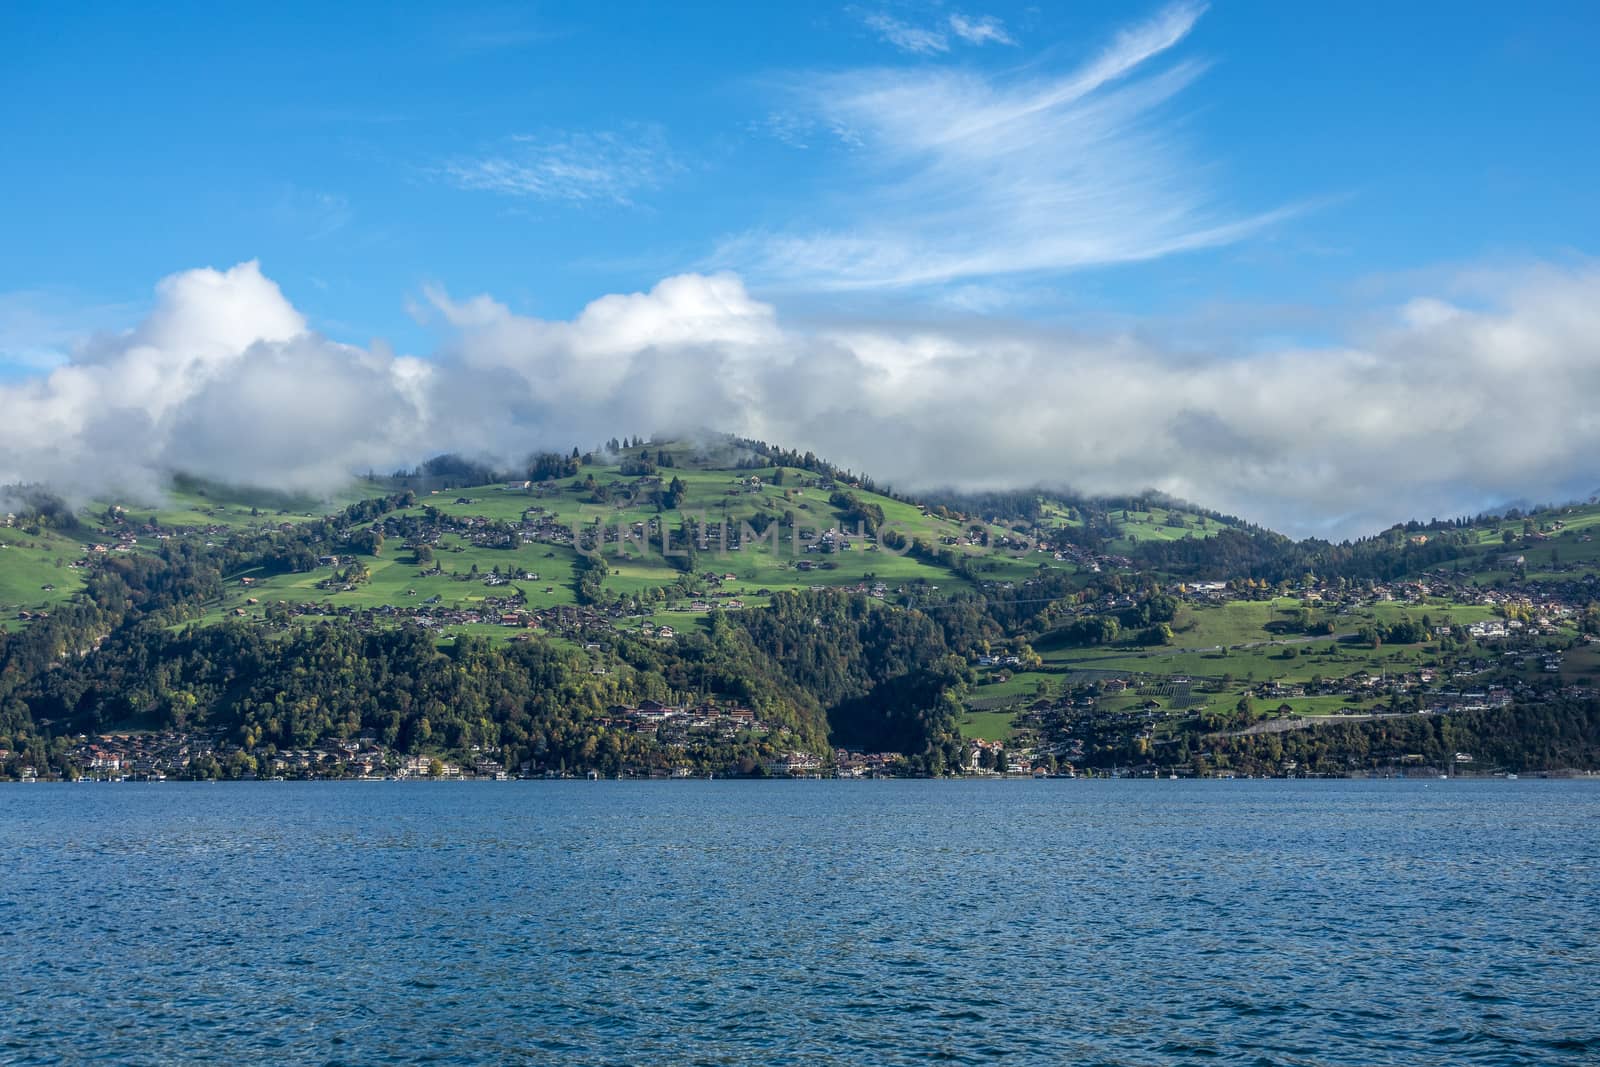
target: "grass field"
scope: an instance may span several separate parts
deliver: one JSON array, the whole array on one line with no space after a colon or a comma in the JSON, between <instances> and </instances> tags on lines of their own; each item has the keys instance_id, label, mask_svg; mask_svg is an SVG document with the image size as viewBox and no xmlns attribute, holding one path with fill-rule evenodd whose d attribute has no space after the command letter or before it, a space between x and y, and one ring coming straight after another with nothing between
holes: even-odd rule
<instances>
[{"instance_id":1,"label":"grass field","mask_svg":"<svg viewBox=\"0 0 1600 1067\"><path fill-rule=\"evenodd\" d=\"M771 521L791 512L804 533L779 529L777 541L761 540L733 550L716 544L695 553L694 574L686 578L663 554L659 534L642 547L604 547L606 592L653 602L656 620L691 626L704 612L691 610L682 588L759 607L775 591L882 584L891 591L926 582L946 594L972 584L942 565L877 547L864 538L851 537L849 551L807 552L806 539L829 528L851 529L828 499L832 491L800 483L803 476L787 470L783 486L770 485L776 469L739 471L674 468L661 471L664 482L678 477L686 488L677 510L663 513L644 499L596 503L589 491L574 491L569 477L553 495L495 483L420 493L416 506L394 514L422 517L428 507L450 516L517 523L527 514L582 527L598 522L612 528L660 520L673 532L673 549L682 548L678 523L682 515L737 524L764 513ZM230 575L226 595L209 609L208 619L261 616L274 601L339 607L416 606L435 598L442 607L473 609L488 596L508 596L511 586L489 587L481 580L494 569L539 577L514 581L533 609L575 604L575 550L542 544L496 549L477 547L455 534L443 536L433 554L444 573L425 577L407 547L390 542L376 557L361 557L370 579L347 591L316 588L333 573L328 567L301 574L269 575L259 571ZM159 522L183 526L236 525L312 517L383 490L362 484L327 502L292 501L190 484L172 492L155 515ZM950 544L970 536L967 525L923 513L918 507L877 494L850 489L860 501L882 508L886 521L908 535L972 557L981 581L1020 581L1035 573L1043 556L1018 559L976 545ZM616 467L588 466L579 472L602 485L630 483ZM305 506L298 514L282 508L268 517L262 504Z\"/></svg>"},{"instance_id":2,"label":"grass field","mask_svg":"<svg viewBox=\"0 0 1600 1067\"><path fill-rule=\"evenodd\" d=\"M1053 647L1047 636L1034 644L1045 664L1042 671L1020 672L1001 682L992 677L973 688L970 701L975 727L994 733L1023 705L1032 701L1042 681L1052 692L1095 679L1101 670L1157 683L1174 676L1187 676L1196 682L1186 714L1213 708L1230 710L1246 689L1263 682L1303 685L1318 677L1336 680L1364 670L1370 674L1397 673L1438 665L1438 647L1432 644L1370 646L1334 637L1313 637L1268 629L1269 624L1285 620L1302 606L1297 598L1257 601L1235 601L1216 606L1185 606L1178 612L1176 642L1170 647L1107 646L1080 648ZM1490 608L1435 601L1420 606L1385 602L1331 616L1341 636L1372 622L1388 624L1425 615L1435 624L1469 624L1492 616ZM1332 715L1348 709L1369 710L1372 699L1350 704L1338 696L1310 696L1283 700L1295 715ZM1131 695L1101 699L1105 711L1134 706L1149 697ZM1585 671L1585 661L1572 668Z\"/></svg>"},{"instance_id":3,"label":"grass field","mask_svg":"<svg viewBox=\"0 0 1600 1067\"><path fill-rule=\"evenodd\" d=\"M1186 537L1201 538L1213 536L1228 526L1215 520L1180 510L1156 507L1146 511L1114 509L1109 516L1119 535L1112 543L1112 552L1126 553L1142 543L1181 540Z\"/></svg>"},{"instance_id":4,"label":"grass field","mask_svg":"<svg viewBox=\"0 0 1600 1067\"><path fill-rule=\"evenodd\" d=\"M1562 659L1562 680L1572 684L1600 685L1600 643L1581 646L1568 652Z\"/></svg>"},{"instance_id":5,"label":"grass field","mask_svg":"<svg viewBox=\"0 0 1600 1067\"><path fill-rule=\"evenodd\" d=\"M0 527L0 591L0 615L10 624L18 624L17 612L23 610L46 610L69 599L83 584L81 572L68 564L84 555L83 542L46 530L32 536L17 528Z\"/></svg>"},{"instance_id":6,"label":"grass field","mask_svg":"<svg viewBox=\"0 0 1600 1067\"><path fill-rule=\"evenodd\" d=\"M1047 663L1067 665L1084 664L1090 661L1158 658L1185 661L1174 673L1220 673L1219 669L1199 670L1195 657L1243 657L1250 660L1280 655L1286 646L1299 649L1326 644L1332 639L1324 637L1311 638L1288 629L1268 629L1272 623L1287 623L1303 604L1296 597L1259 601L1233 601L1215 606L1181 606L1173 625L1175 639L1171 648L1142 648L1130 645L1087 648L1062 648L1047 635L1034 645ZM1433 601L1419 606L1385 602L1352 611L1317 611L1321 617L1332 621L1337 635L1351 634L1370 623L1391 624L1406 618L1421 620L1424 615L1435 625L1465 625L1492 617L1492 608Z\"/></svg>"},{"instance_id":7,"label":"grass field","mask_svg":"<svg viewBox=\"0 0 1600 1067\"><path fill-rule=\"evenodd\" d=\"M786 471L785 485L770 484L777 468L736 471L711 471L667 468L658 472L664 484L678 478L686 488L677 508L666 516L675 526L679 514L735 524L763 513L772 519L792 511L799 525L817 532L840 524L838 511L828 503L832 491L797 484L801 476L792 470ZM560 490L550 496L494 484L436 491L422 495L418 501L444 513L463 517L480 516L500 521L517 521L528 508L564 523L586 525L598 520L605 525L647 523L659 514L654 504L642 498L636 501L621 497L605 503L595 503L588 492L573 488L573 483L592 476L601 486L630 483L617 467L592 466L582 468L578 478L559 479ZM942 537L958 537L966 531L964 525L924 513L916 506L881 495L842 487L838 488L882 509L886 524L912 537L924 537L937 544ZM981 547L964 546L973 556L985 553ZM750 481L753 477L761 480L759 488Z\"/></svg>"},{"instance_id":8,"label":"grass field","mask_svg":"<svg viewBox=\"0 0 1600 1067\"><path fill-rule=\"evenodd\" d=\"M358 501L384 495L386 489L373 483L357 482L324 497L227 486L181 477L156 499L146 499L142 496L90 504L85 509L88 517L97 521L112 504L123 507L129 520L138 523L149 521L168 527L203 529L212 526L247 528L269 523L302 522L330 514Z\"/></svg>"},{"instance_id":9,"label":"grass field","mask_svg":"<svg viewBox=\"0 0 1600 1067\"><path fill-rule=\"evenodd\" d=\"M1008 711L999 712L973 711L959 719L959 726L963 737L994 741L1007 741L1012 737L1014 714Z\"/></svg>"},{"instance_id":10,"label":"grass field","mask_svg":"<svg viewBox=\"0 0 1600 1067\"><path fill-rule=\"evenodd\" d=\"M830 528L854 529L829 502L830 491L796 484L800 476L788 470L783 486L769 484L776 468L747 471L661 470L663 481L680 480L686 488L678 509L661 514L651 502L623 500L595 504L588 493L572 491L572 479L561 479L562 490L550 496L492 484L427 493L418 503L449 515L516 522L527 512L583 528L597 521L610 528L663 519L676 538L679 520L686 516L735 527L762 514L773 521L791 512L801 530L781 529L775 540L748 542L739 549L724 548L713 539L708 549L696 552L695 571L732 575L720 588L742 598L775 591L879 581L891 586L923 580L950 590L971 585L943 566L873 546L868 540L851 537L851 550L826 553L805 551L806 540ZM1044 555L1035 553L1021 559L977 545L944 543L967 537L967 526L924 513L914 505L860 490L848 490L864 503L881 508L887 525L905 534L971 557L981 580L1020 581L1035 573ZM659 534L643 545L609 546L603 550L610 572L604 583L607 589L629 596L676 583L680 574L664 556ZM616 467L591 466L580 471L603 485L627 481Z\"/></svg>"},{"instance_id":11,"label":"grass field","mask_svg":"<svg viewBox=\"0 0 1600 1067\"><path fill-rule=\"evenodd\" d=\"M224 599L207 614L225 618L240 609L253 616L261 616L272 601L366 608L384 605L417 606L436 596L443 607L473 609L481 606L486 597L505 597L516 587L525 593L528 605L534 609L575 604L572 569L575 552L559 546L529 545L518 551L495 550L468 545L453 536L443 538L434 558L444 573L425 577L410 551L399 545L386 546L379 557L359 557L370 573L370 580L349 591L318 590L317 583L332 576L334 568L321 567L308 573L269 575L257 570L230 576ZM495 569L518 572L510 584L490 588L483 580ZM530 580L519 576L529 572L538 576ZM472 566L478 566L479 577L472 578ZM248 577L253 584L246 586L239 580Z\"/></svg>"}]
</instances>

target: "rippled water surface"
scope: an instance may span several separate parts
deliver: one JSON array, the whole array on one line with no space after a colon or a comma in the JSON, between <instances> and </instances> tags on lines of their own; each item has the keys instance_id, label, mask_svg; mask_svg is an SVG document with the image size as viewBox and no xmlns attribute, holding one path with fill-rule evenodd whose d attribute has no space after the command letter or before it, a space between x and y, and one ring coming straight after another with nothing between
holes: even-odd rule
<instances>
[{"instance_id":1,"label":"rippled water surface","mask_svg":"<svg viewBox=\"0 0 1600 1067\"><path fill-rule=\"evenodd\" d=\"M179 1061L881 1064L931 1061L1138 1064L1596 1064L1600 1050L1600 784L1581 782L1044 782L37 785L0 787L0 1062Z\"/></svg>"}]
</instances>

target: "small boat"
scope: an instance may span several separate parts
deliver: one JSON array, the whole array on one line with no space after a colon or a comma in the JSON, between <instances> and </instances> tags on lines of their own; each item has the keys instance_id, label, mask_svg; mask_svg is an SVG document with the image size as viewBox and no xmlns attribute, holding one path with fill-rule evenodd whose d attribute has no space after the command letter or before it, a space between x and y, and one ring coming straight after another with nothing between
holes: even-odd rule
<instances>
[{"instance_id":1,"label":"small boat","mask_svg":"<svg viewBox=\"0 0 1600 1067\"><path fill-rule=\"evenodd\" d=\"M1519 776L1515 773L1510 773L1508 772L1505 777L1509 781L1513 781L1518 780Z\"/></svg>"}]
</instances>

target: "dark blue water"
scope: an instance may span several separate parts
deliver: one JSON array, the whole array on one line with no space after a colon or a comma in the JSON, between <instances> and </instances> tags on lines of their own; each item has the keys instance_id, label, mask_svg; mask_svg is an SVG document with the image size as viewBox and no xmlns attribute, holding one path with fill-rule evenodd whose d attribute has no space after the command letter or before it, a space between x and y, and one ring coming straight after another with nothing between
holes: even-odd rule
<instances>
[{"instance_id":1,"label":"dark blue water","mask_svg":"<svg viewBox=\"0 0 1600 1067\"><path fill-rule=\"evenodd\" d=\"M1600 1056L1600 784L1530 782L1188 783L1040 782L335 784L15 786L0 788L0 1061L9 1062L891 1063L1596 1064Z\"/></svg>"}]
</instances>

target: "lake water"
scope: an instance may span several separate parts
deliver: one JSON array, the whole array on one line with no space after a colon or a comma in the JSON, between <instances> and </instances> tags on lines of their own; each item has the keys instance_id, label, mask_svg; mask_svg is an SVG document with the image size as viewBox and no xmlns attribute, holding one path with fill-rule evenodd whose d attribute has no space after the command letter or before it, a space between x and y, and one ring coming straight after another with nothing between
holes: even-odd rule
<instances>
[{"instance_id":1,"label":"lake water","mask_svg":"<svg viewBox=\"0 0 1600 1067\"><path fill-rule=\"evenodd\" d=\"M934 782L38 785L0 787L0 1062L852 1063L1596 1064L1600 1049L1600 782Z\"/></svg>"}]
</instances>

